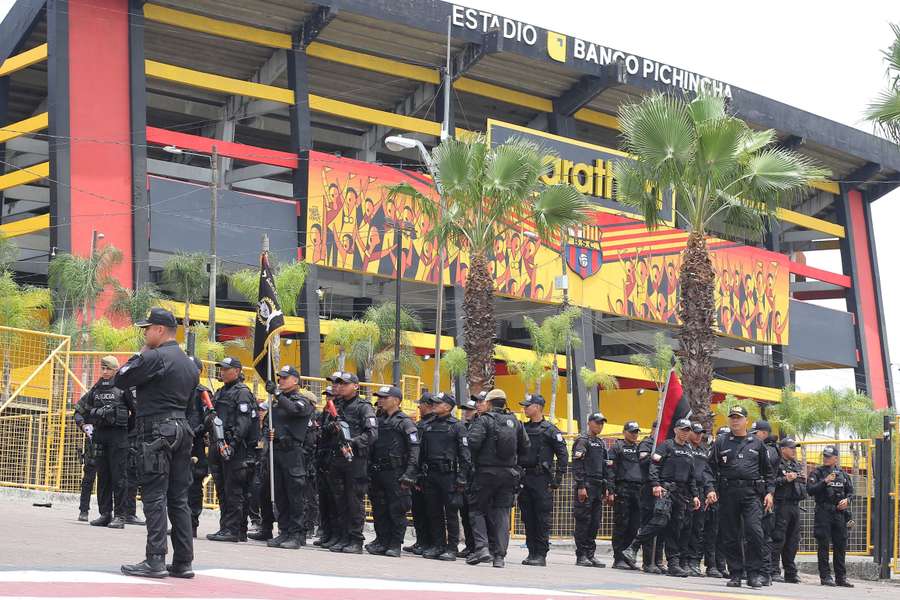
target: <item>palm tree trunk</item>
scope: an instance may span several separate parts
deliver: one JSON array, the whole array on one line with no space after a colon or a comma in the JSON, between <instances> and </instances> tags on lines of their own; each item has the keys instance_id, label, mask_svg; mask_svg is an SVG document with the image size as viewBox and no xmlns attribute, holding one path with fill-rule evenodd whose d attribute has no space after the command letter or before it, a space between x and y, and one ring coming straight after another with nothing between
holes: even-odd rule
<instances>
[{"instance_id":1,"label":"palm tree trunk","mask_svg":"<svg viewBox=\"0 0 900 600\"><path fill-rule=\"evenodd\" d=\"M186 297L185 302L185 308L183 321L183 325L184 343L187 344L188 342L188 333L190 325L190 316L189 318L191 302L189 297Z\"/></svg>"},{"instance_id":2,"label":"palm tree trunk","mask_svg":"<svg viewBox=\"0 0 900 600\"><path fill-rule=\"evenodd\" d=\"M555 353L554 354L551 375L551 397L550 414L551 420L555 420L556 416L556 412L557 396L559 379L558 360Z\"/></svg>"},{"instance_id":3,"label":"palm tree trunk","mask_svg":"<svg viewBox=\"0 0 900 600\"><path fill-rule=\"evenodd\" d=\"M342 347L339 351L338 360L338 367L340 371L344 371L346 359L346 352Z\"/></svg>"},{"instance_id":4,"label":"palm tree trunk","mask_svg":"<svg viewBox=\"0 0 900 600\"><path fill-rule=\"evenodd\" d=\"M488 261L484 255L472 254L463 300L465 342L464 347L469 358L467 376L471 392L476 394L485 389L492 389L494 384L495 370L493 355L496 326L493 301L493 282L488 266Z\"/></svg>"},{"instance_id":5,"label":"palm tree trunk","mask_svg":"<svg viewBox=\"0 0 900 600\"><path fill-rule=\"evenodd\" d=\"M715 314L714 291L714 273L704 237L701 233L691 232L682 255L683 261L680 270L680 284L678 312L682 325L679 335L683 385L694 418L708 428L712 426L712 415L710 411L711 393L711 384L713 376L713 356L716 346L716 340L713 328Z\"/></svg>"}]
</instances>

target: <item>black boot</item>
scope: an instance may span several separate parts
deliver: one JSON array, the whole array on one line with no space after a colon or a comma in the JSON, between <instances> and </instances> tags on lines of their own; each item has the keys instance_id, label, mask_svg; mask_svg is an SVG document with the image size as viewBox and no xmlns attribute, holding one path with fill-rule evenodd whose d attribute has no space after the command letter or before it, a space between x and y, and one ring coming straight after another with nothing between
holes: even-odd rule
<instances>
[{"instance_id":1,"label":"black boot","mask_svg":"<svg viewBox=\"0 0 900 600\"><path fill-rule=\"evenodd\" d=\"M121 571L124 575L153 578L164 578L169 575L164 561L165 555L148 555L146 560L136 564L130 565L121 565Z\"/></svg>"},{"instance_id":2,"label":"black boot","mask_svg":"<svg viewBox=\"0 0 900 600\"><path fill-rule=\"evenodd\" d=\"M605 568L606 564L601 561L597 559L592 555L588 557L588 558L591 563L593 567L601 568Z\"/></svg>"},{"instance_id":3,"label":"black boot","mask_svg":"<svg viewBox=\"0 0 900 600\"><path fill-rule=\"evenodd\" d=\"M576 557L576 566L589 567L593 567L593 564L588 557L580 555Z\"/></svg>"},{"instance_id":4,"label":"black boot","mask_svg":"<svg viewBox=\"0 0 900 600\"><path fill-rule=\"evenodd\" d=\"M845 579L841 579L843 580L837 580L836 582L836 586L841 587L849 588L853 588L855 586L854 585Z\"/></svg>"},{"instance_id":5,"label":"black boot","mask_svg":"<svg viewBox=\"0 0 900 600\"><path fill-rule=\"evenodd\" d=\"M258 541L266 541L272 539L272 533L271 529L259 529L255 531L248 532L247 538Z\"/></svg>"},{"instance_id":6,"label":"black boot","mask_svg":"<svg viewBox=\"0 0 900 600\"><path fill-rule=\"evenodd\" d=\"M400 546L396 546L389 548L384 552L384 556L390 557L394 557L396 558L401 556L401 550Z\"/></svg>"},{"instance_id":7,"label":"black boot","mask_svg":"<svg viewBox=\"0 0 900 600\"><path fill-rule=\"evenodd\" d=\"M325 549L329 549L340 541L340 537L332 536L318 544L321 548Z\"/></svg>"},{"instance_id":8,"label":"black boot","mask_svg":"<svg viewBox=\"0 0 900 600\"><path fill-rule=\"evenodd\" d=\"M369 554L376 555L384 555L387 549L386 546L376 539L376 540L372 542L365 545L364 548Z\"/></svg>"},{"instance_id":9,"label":"black boot","mask_svg":"<svg viewBox=\"0 0 900 600\"><path fill-rule=\"evenodd\" d=\"M170 577L189 579L195 577L190 563L186 564L167 564L166 569Z\"/></svg>"},{"instance_id":10,"label":"black boot","mask_svg":"<svg viewBox=\"0 0 900 600\"><path fill-rule=\"evenodd\" d=\"M285 532L284 533L280 533L277 537L270 539L266 542L268 547L278 548L283 543L289 539L289 534Z\"/></svg>"},{"instance_id":11,"label":"black boot","mask_svg":"<svg viewBox=\"0 0 900 600\"><path fill-rule=\"evenodd\" d=\"M125 517L125 525L137 525L141 526L146 525L146 521L137 517L136 515L129 515Z\"/></svg>"},{"instance_id":12,"label":"black boot","mask_svg":"<svg viewBox=\"0 0 900 600\"><path fill-rule=\"evenodd\" d=\"M292 534L287 539L278 546L283 549L298 549L306 543L301 543L301 534Z\"/></svg>"},{"instance_id":13,"label":"black boot","mask_svg":"<svg viewBox=\"0 0 900 600\"><path fill-rule=\"evenodd\" d=\"M620 557L620 562L622 562L626 565L628 569L634 570L637 569L636 564L636 558L637 548L633 546L630 546L623 551Z\"/></svg>"},{"instance_id":14,"label":"black boot","mask_svg":"<svg viewBox=\"0 0 900 600\"><path fill-rule=\"evenodd\" d=\"M337 541L327 549L332 552L342 552L344 548L350 543L348 539L344 538Z\"/></svg>"},{"instance_id":15,"label":"black boot","mask_svg":"<svg viewBox=\"0 0 900 600\"><path fill-rule=\"evenodd\" d=\"M89 518L88 512L87 511L84 511L80 512L77 520L81 522L88 522Z\"/></svg>"},{"instance_id":16,"label":"black boot","mask_svg":"<svg viewBox=\"0 0 900 600\"><path fill-rule=\"evenodd\" d=\"M93 526L105 527L109 525L112 520L112 516L108 513L102 514L96 519L90 521L90 525Z\"/></svg>"},{"instance_id":17,"label":"black boot","mask_svg":"<svg viewBox=\"0 0 900 600\"><path fill-rule=\"evenodd\" d=\"M108 528L119 529L124 529L126 523L124 518L120 516L116 516L111 520L107 526Z\"/></svg>"},{"instance_id":18,"label":"black boot","mask_svg":"<svg viewBox=\"0 0 900 600\"><path fill-rule=\"evenodd\" d=\"M346 545L341 548L340 552L350 554L362 554L363 552L362 543L359 541L352 541ZM334 551L334 547L332 547L331 551Z\"/></svg>"},{"instance_id":19,"label":"black boot","mask_svg":"<svg viewBox=\"0 0 900 600\"><path fill-rule=\"evenodd\" d=\"M225 530L220 531L212 534L207 534L206 538L210 541L223 542L238 542L238 535Z\"/></svg>"},{"instance_id":20,"label":"black boot","mask_svg":"<svg viewBox=\"0 0 900 600\"><path fill-rule=\"evenodd\" d=\"M498 556L494 556L492 566L495 568L504 568L505 566L505 561L504 557L497 555Z\"/></svg>"},{"instance_id":21,"label":"black boot","mask_svg":"<svg viewBox=\"0 0 900 600\"><path fill-rule=\"evenodd\" d=\"M533 566L539 566L546 567L546 555L536 554L522 561L522 565Z\"/></svg>"},{"instance_id":22,"label":"black boot","mask_svg":"<svg viewBox=\"0 0 900 600\"><path fill-rule=\"evenodd\" d=\"M470 565L475 565L479 564L483 562L488 562L492 560L492 557L490 553L487 548L482 548L475 551L469 555L466 559L466 563Z\"/></svg>"},{"instance_id":23,"label":"black boot","mask_svg":"<svg viewBox=\"0 0 900 600\"><path fill-rule=\"evenodd\" d=\"M835 581L831 578L833 577L827 576L829 577L821 578L820 581L821 585L824 586L830 587L834 587L836 586Z\"/></svg>"}]
</instances>

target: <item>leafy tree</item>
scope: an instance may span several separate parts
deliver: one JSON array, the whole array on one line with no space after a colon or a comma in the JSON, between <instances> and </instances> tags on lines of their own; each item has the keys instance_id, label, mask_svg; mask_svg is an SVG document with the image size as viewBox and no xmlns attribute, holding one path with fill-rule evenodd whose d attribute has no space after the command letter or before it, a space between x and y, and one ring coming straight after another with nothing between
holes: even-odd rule
<instances>
[{"instance_id":1,"label":"leafy tree","mask_svg":"<svg viewBox=\"0 0 900 600\"><path fill-rule=\"evenodd\" d=\"M464 377L468 370L468 358L463 347L454 347L443 354L441 361L441 366L445 368L451 378L457 382L457 378ZM457 389L456 392L458 398L464 394L468 394L468 390Z\"/></svg>"},{"instance_id":2,"label":"leafy tree","mask_svg":"<svg viewBox=\"0 0 900 600\"><path fill-rule=\"evenodd\" d=\"M819 414L815 405L807 396L796 393L792 385L782 388L780 402L768 408L767 413L774 428L780 429L783 434L793 436L798 440L803 441L817 430L820 426ZM806 446L802 444L798 447L800 451L800 461L806 471Z\"/></svg>"},{"instance_id":3,"label":"leafy tree","mask_svg":"<svg viewBox=\"0 0 900 600\"><path fill-rule=\"evenodd\" d=\"M324 356L322 364L324 371L345 370L347 357L353 345L361 334L361 326L358 320L348 320L336 319L331 322L331 329L326 335L323 341Z\"/></svg>"},{"instance_id":4,"label":"leafy tree","mask_svg":"<svg viewBox=\"0 0 900 600\"><path fill-rule=\"evenodd\" d=\"M183 331L186 340L190 324L190 307L192 302L202 297L208 288L209 282L209 275L207 271L207 257L199 253L177 253L167 260L163 270L163 282L173 291L176 298L184 302Z\"/></svg>"},{"instance_id":5,"label":"leafy tree","mask_svg":"<svg viewBox=\"0 0 900 600\"><path fill-rule=\"evenodd\" d=\"M282 310L286 316L296 316L298 303L309 269L308 264L301 262L290 262L273 264L273 276L277 293ZM252 303L258 300L259 269L244 269L231 275L229 279L232 286L238 293Z\"/></svg>"},{"instance_id":6,"label":"leafy tree","mask_svg":"<svg viewBox=\"0 0 900 600\"><path fill-rule=\"evenodd\" d=\"M10 269L14 262L18 261L19 252L19 248L12 238L0 235L0 271L5 271Z\"/></svg>"},{"instance_id":7,"label":"leafy tree","mask_svg":"<svg viewBox=\"0 0 900 600\"><path fill-rule=\"evenodd\" d=\"M102 352L136 352L143 346L143 333L135 326L117 327L104 318L100 318L92 323L90 331L93 349ZM84 383L89 385L89 381Z\"/></svg>"},{"instance_id":8,"label":"leafy tree","mask_svg":"<svg viewBox=\"0 0 900 600\"><path fill-rule=\"evenodd\" d=\"M550 375L551 381L550 415L555 417L559 382L559 363L558 358L560 353L565 353L569 347L578 347L581 342L580 337L573 333L574 322L582 316L581 308L575 307L570 307L556 315L548 316L539 324L528 316L523 318L525 328L528 332L532 343L532 347L540 362L543 357L549 356L551 361Z\"/></svg>"},{"instance_id":9,"label":"leafy tree","mask_svg":"<svg viewBox=\"0 0 900 600\"><path fill-rule=\"evenodd\" d=\"M828 386L808 396L807 401L811 403L814 408L816 418L822 430L827 426L832 427L833 439L841 439L841 428L845 426L852 417L855 411L861 409L861 404L854 391L844 390L838 390L830 386Z\"/></svg>"},{"instance_id":10,"label":"leafy tree","mask_svg":"<svg viewBox=\"0 0 900 600\"><path fill-rule=\"evenodd\" d=\"M678 310L682 325L679 333L684 389L695 418L706 426L710 426L712 418L710 411L713 358L717 343L713 327L715 316L714 289L715 277L706 243L711 225L723 227L725 232L760 238L765 232L767 218L773 218L777 210L799 196L811 182L829 175L827 171L816 167L805 156L775 146L776 134L773 130L755 131L741 120L727 113L724 98L702 94L690 101L674 96L653 94L636 103L623 106L619 113L624 148L636 160L620 160L616 165L619 200L638 209L650 230L661 226L660 193L673 193L677 199L676 211L689 234L682 256Z\"/></svg>"},{"instance_id":11,"label":"leafy tree","mask_svg":"<svg viewBox=\"0 0 900 600\"><path fill-rule=\"evenodd\" d=\"M528 392L533 394L538 393L543 379L548 375L548 371L545 365L544 355L535 352L532 358L522 361L507 361L512 371L519 376L525 388ZM551 412L551 418L555 418L555 413Z\"/></svg>"},{"instance_id":12,"label":"leafy tree","mask_svg":"<svg viewBox=\"0 0 900 600\"><path fill-rule=\"evenodd\" d=\"M582 367L578 373L587 388L590 397L597 388L604 390L619 389L619 383L616 377L601 371L596 371ZM597 406L600 407L600 396L598 391L598 397Z\"/></svg>"},{"instance_id":13,"label":"leafy tree","mask_svg":"<svg viewBox=\"0 0 900 600\"><path fill-rule=\"evenodd\" d=\"M654 337L654 344L652 352L643 354L637 354L630 357L631 362L642 369L647 379L653 382L661 395L666 384L670 370L674 363L677 374L681 375L681 362L676 355L674 350L662 332L657 332Z\"/></svg>"},{"instance_id":14,"label":"leafy tree","mask_svg":"<svg viewBox=\"0 0 900 600\"><path fill-rule=\"evenodd\" d=\"M154 284L148 282L135 290L119 286L115 291L112 301L108 310L110 314L124 317L133 322L146 318L151 309L167 298Z\"/></svg>"},{"instance_id":15,"label":"leafy tree","mask_svg":"<svg viewBox=\"0 0 900 600\"><path fill-rule=\"evenodd\" d=\"M715 406L715 413L722 418L727 419L728 413L731 407L740 406L747 410L748 420L750 423L761 418L761 413L759 405L755 400L744 398L740 399L730 394L725 397L724 401Z\"/></svg>"},{"instance_id":16,"label":"leafy tree","mask_svg":"<svg viewBox=\"0 0 900 600\"><path fill-rule=\"evenodd\" d=\"M426 236L426 241L437 240L438 245L452 244L467 251L469 262L463 302L465 342L464 347L468 357L468 378L470 388L476 392L493 387L495 373L493 360L496 325L494 302L494 280L491 273L489 260L496 235L511 229L520 230L526 221L533 223L537 234L545 241L587 219L589 204L583 195L570 185L545 185L539 178L546 172L553 158L552 154L530 142L517 138L492 148L482 135L460 140L447 139L433 150L432 157L436 182L443 191L444 205L421 194L408 183L392 187L390 194L410 196L436 226Z\"/></svg>"},{"instance_id":17,"label":"leafy tree","mask_svg":"<svg viewBox=\"0 0 900 600\"><path fill-rule=\"evenodd\" d=\"M872 122L896 143L900 143L900 24L891 24L895 38L890 47L882 52L887 66L888 86L873 100L869 104L865 112L865 118Z\"/></svg>"}]
</instances>

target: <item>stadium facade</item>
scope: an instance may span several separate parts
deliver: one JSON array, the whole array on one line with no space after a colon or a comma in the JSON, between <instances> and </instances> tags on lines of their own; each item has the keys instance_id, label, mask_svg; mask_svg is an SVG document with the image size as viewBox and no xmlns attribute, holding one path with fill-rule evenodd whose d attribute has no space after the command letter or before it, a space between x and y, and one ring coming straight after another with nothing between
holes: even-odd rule
<instances>
[{"instance_id":1,"label":"stadium facade","mask_svg":"<svg viewBox=\"0 0 900 600\"><path fill-rule=\"evenodd\" d=\"M0 229L21 247L16 269L23 281L44 282L49 259L60 251L87 255L97 230L126 256L114 275L131 287L156 280L167 257L178 251L209 251L211 154L214 147L219 158L218 254L225 273L255 265L263 232L278 260L305 260L312 266L283 355L314 376L322 357L321 339L334 319L352 317L393 296L396 240L387 223L396 218L415 223L416 232L402 240L403 302L422 316L425 333L410 336L422 361L423 380L430 381L439 252L423 238L431 225L414 205L387 198L385 187L403 180L429 192L416 151L391 151L383 144L387 135L402 134L436 145L445 108L444 86L451 86L448 110L452 133L485 132L495 144L514 136L535 140L559 154L547 181L571 181L596 204L596 218L564 248L537 240L522 228L498 234L494 249L499 384L516 395L525 390L509 366L529 354L523 316L543 317L558 311L563 260L571 302L584 308L568 375L585 366L618 376L623 389L602 394L602 408L617 423L636 413L647 426L656 405L654 387L628 357L651 346L658 331L670 337L677 326L677 268L685 237L669 197L661 199L670 226L651 232L614 197L614 162L626 158L618 148L617 108L657 89L692 93L704 88L726 96L731 110L755 128L776 129L780 146L801 152L832 171L832 180L815 183L761 243L722 235L711 242L717 275L717 316L721 336L713 392L772 402L799 369L853 368L858 386L884 408L894 403L870 206L900 181L899 148L874 136L683 68L475 9L433 0L156 0L18 0L0 27ZM443 350L462 343L461 288L467 270L465 249L448 248L444 267L445 307ZM242 336L248 324L247 303L221 278L219 289L219 339ZM810 267L805 258L824 250L840 250L843 270L832 272ZM597 394L576 380L572 413L582 416L597 404ZM810 303L820 298L845 300L844 311ZM449 26L452 69L444 70Z\"/></svg>"}]
</instances>

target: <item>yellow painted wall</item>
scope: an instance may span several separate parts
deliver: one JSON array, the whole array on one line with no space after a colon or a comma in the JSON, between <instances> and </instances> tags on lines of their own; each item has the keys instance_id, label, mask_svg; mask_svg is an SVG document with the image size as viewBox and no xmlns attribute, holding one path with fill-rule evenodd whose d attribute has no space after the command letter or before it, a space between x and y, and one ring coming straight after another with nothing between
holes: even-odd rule
<instances>
[{"instance_id":1,"label":"yellow painted wall","mask_svg":"<svg viewBox=\"0 0 900 600\"><path fill-rule=\"evenodd\" d=\"M637 389L622 389L618 390L601 391L600 398L600 410L606 416L610 423L621 424L631 420L637 420L643 432L648 432L657 415L659 394L655 391L647 390L639 396ZM608 429L604 433L612 435L621 432Z\"/></svg>"}]
</instances>

